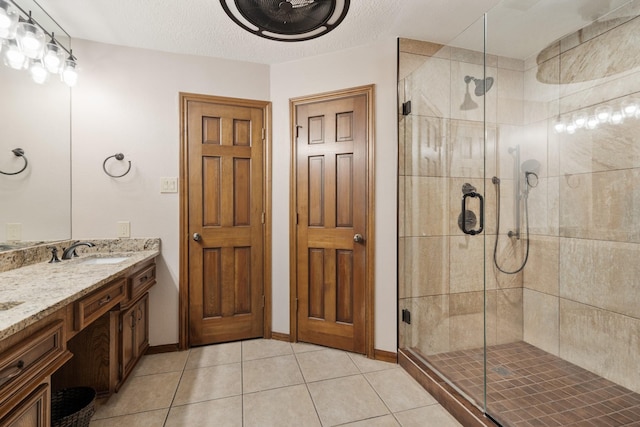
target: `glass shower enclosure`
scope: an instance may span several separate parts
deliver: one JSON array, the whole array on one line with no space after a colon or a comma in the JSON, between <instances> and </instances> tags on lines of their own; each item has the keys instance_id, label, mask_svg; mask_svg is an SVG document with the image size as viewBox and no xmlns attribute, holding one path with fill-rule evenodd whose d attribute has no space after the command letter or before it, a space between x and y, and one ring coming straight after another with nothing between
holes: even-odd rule
<instances>
[{"instance_id":1,"label":"glass shower enclosure","mask_svg":"<svg viewBox=\"0 0 640 427\"><path fill-rule=\"evenodd\" d=\"M640 0L504 0L447 45L400 38L398 82L399 107L398 296L400 352L435 375L484 416L500 425L631 425L640 420L640 198L640 70Z\"/></svg>"}]
</instances>

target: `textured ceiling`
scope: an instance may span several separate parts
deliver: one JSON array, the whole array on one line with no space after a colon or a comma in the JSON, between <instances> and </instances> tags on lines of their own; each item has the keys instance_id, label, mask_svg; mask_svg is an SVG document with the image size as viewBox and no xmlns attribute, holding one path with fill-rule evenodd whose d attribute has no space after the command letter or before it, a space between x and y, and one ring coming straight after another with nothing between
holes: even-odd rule
<instances>
[{"instance_id":1,"label":"textured ceiling","mask_svg":"<svg viewBox=\"0 0 640 427\"><path fill-rule=\"evenodd\" d=\"M405 37L444 43L448 42L476 20L499 0L351 0L350 9L345 19L337 29L317 39L299 42L279 42L260 38L238 27L225 13L218 0L38 0L39 4L73 37L112 44L171 52L234 59L269 64L285 62L309 56L314 56L370 43L382 37Z\"/></svg>"},{"instance_id":2,"label":"textured ceiling","mask_svg":"<svg viewBox=\"0 0 640 427\"><path fill-rule=\"evenodd\" d=\"M626 4L631 0L351 0L349 12L343 22L334 30L316 39L298 42L273 41L256 36L240 28L227 16L218 0L14 0L19 2L37 1L72 37L112 44L178 53L234 59L269 64L286 62L310 56L320 55L370 43L380 38L403 37L454 45L479 50L483 48L483 28L479 20L488 10L488 53L523 59L538 52L559 38Z\"/></svg>"}]
</instances>

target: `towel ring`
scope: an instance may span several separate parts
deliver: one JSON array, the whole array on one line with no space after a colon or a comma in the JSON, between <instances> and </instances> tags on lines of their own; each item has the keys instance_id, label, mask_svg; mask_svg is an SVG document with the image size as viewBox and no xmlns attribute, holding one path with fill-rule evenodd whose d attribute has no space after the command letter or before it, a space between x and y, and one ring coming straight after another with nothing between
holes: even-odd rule
<instances>
[{"instance_id":1,"label":"towel ring","mask_svg":"<svg viewBox=\"0 0 640 427\"><path fill-rule=\"evenodd\" d=\"M22 172L27 168L28 162L27 158L24 155L24 150L20 148L17 148L12 150L13 154L17 157L21 157L24 161L24 166L19 171L15 172L8 172L0 171L1 174L8 175L16 175Z\"/></svg>"},{"instance_id":2,"label":"towel ring","mask_svg":"<svg viewBox=\"0 0 640 427\"><path fill-rule=\"evenodd\" d=\"M120 153L107 157L104 161L103 164L103 169L105 173L109 176L113 178L119 178L124 176L128 174L131 169L131 161L128 161L129 165L128 164L128 168L123 174L119 175L114 175L108 172L106 168L106 164L109 159L114 158L120 161L124 159L124 154Z\"/></svg>"}]
</instances>

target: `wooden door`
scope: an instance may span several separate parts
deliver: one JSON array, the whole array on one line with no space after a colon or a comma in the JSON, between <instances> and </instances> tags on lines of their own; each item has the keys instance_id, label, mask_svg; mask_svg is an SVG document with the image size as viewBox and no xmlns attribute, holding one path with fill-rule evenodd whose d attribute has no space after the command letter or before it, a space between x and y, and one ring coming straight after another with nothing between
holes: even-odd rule
<instances>
[{"instance_id":1,"label":"wooden door","mask_svg":"<svg viewBox=\"0 0 640 427\"><path fill-rule=\"evenodd\" d=\"M191 346L238 340L263 336L264 309L263 276L263 228L264 214L263 191L263 142L264 128L263 108L240 106L222 102L187 101L186 111L188 175L188 230L190 238L188 249L188 299L189 303L188 332Z\"/></svg>"},{"instance_id":2,"label":"wooden door","mask_svg":"<svg viewBox=\"0 0 640 427\"><path fill-rule=\"evenodd\" d=\"M365 296L367 225L366 221L367 205L367 99L364 94L319 102L297 105L295 113L296 120L297 258L297 340L366 354L365 313Z\"/></svg>"}]
</instances>

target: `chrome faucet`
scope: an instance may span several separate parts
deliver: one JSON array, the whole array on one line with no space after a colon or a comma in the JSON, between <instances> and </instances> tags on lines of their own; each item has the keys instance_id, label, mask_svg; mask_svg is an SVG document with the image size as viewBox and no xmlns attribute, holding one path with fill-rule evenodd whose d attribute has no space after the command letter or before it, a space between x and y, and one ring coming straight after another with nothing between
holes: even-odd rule
<instances>
[{"instance_id":1,"label":"chrome faucet","mask_svg":"<svg viewBox=\"0 0 640 427\"><path fill-rule=\"evenodd\" d=\"M68 248L64 249L62 256L62 260L67 260L78 256L75 250L76 250L77 247L82 246L94 247L96 245L90 242L81 241L73 244Z\"/></svg>"}]
</instances>

